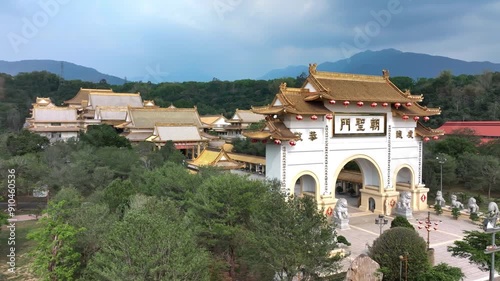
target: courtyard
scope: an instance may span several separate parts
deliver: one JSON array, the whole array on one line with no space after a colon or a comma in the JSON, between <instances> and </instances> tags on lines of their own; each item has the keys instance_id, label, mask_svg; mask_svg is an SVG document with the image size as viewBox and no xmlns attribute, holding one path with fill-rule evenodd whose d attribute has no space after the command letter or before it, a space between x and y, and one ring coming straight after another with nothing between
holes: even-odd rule
<instances>
[{"instance_id":1,"label":"courtyard","mask_svg":"<svg viewBox=\"0 0 500 281\"><path fill-rule=\"evenodd\" d=\"M479 225L475 224L464 215L455 220L448 211L439 216L431 211L431 221L443 221L438 225L438 230L430 232L430 248L433 248L435 253L435 264L443 262L456 267L460 267L466 276L464 281L479 281L488 280L489 272L482 271L475 265L469 263L468 259L464 259L451 256L451 253L447 251L447 246L451 246L455 240L462 240L464 230L482 230ZM379 225L375 224L375 220L379 215L371 212L364 212L355 207L349 206L350 222L349 221L350 229L342 230L338 230L338 234L344 236L352 245L344 249L352 254L343 261L343 271L347 270L352 260L362 253L366 253L368 248L379 235L380 229ZM414 218L409 220L415 227L417 232L427 241L427 230L417 228L418 223L417 219L425 220L429 212L423 211L413 213ZM388 217L389 223L383 227L382 231L389 230L391 221L396 217L393 215Z\"/></svg>"}]
</instances>

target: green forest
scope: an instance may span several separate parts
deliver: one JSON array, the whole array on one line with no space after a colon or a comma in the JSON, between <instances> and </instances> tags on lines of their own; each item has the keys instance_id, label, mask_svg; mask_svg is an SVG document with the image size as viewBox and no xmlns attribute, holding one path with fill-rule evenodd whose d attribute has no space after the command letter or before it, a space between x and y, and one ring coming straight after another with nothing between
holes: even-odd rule
<instances>
[{"instance_id":1,"label":"green forest","mask_svg":"<svg viewBox=\"0 0 500 281\"><path fill-rule=\"evenodd\" d=\"M0 131L18 131L22 126L36 97L50 97L57 106L74 96L80 88L111 88L116 92L140 92L143 98L147 100L152 99L159 105L165 107L172 104L177 107L190 107L197 106L200 115L213 114L223 114L230 118L236 109L248 109L252 106L259 106L269 104L278 90L281 82L285 82L291 87L301 87L306 77L306 73L294 78L268 80L253 80L221 81L215 78L210 82L198 82L164 83L155 84L147 82L130 82L123 85L108 85L104 80L99 83L84 82L77 80L66 81L61 79L57 75L46 72L19 73L16 77L0 73ZM392 77L391 81L402 90L409 89L414 94L424 94L422 105L442 108L442 114L431 119L430 126L438 126L448 120L500 120L500 72L486 72L480 75L465 75L455 76L446 71L436 78L425 78L414 80L408 77Z\"/></svg>"}]
</instances>

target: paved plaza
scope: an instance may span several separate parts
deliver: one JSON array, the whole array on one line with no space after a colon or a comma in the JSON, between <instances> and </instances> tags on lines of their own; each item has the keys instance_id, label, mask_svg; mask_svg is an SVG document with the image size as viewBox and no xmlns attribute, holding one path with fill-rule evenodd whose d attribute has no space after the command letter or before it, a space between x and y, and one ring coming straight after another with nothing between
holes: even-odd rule
<instances>
[{"instance_id":1,"label":"paved plaza","mask_svg":"<svg viewBox=\"0 0 500 281\"><path fill-rule=\"evenodd\" d=\"M462 239L463 235L463 230L482 230L479 226L473 223L464 215L457 220L453 219L449 213L438 216L431 212L431 221L437 221L442 220L438 227L438 231L431 231L430 236L430 247L435 249L435 264L443 262L456 267L460 267L465 275L465 281L479 281L488 280L489 272L482 271L475 265L469 263L468 259L464 259L451 256L451 253L447 251L447 246L453 245L453 241ZM371 245L375 239L379 236L380 226L375 224L375 219L378 215L371 212L362 212L358 209L353 207L349 207L350 221L350 229L344 230L338 230L339 235L344 235L352 245L345 249L351 252L351 255L343 261L344 270L347 270L351 261L360 254L367 252L367 245ZM414 219L408 220L417 227L417 219L423 220L427 218L427 212L413 212ZM427 241L427 230L416 228L420 235ZM390 223L395 216L390 216L388 225L384 226L383 231L390 228Z\"/></svg>"}]
</instances>

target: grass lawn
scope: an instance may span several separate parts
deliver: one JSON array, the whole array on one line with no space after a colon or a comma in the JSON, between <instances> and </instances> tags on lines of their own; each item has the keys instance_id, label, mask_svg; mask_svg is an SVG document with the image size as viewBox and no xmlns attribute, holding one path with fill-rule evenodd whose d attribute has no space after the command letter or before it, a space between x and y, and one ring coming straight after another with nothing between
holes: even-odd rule
<instances>
[{"instance_id":1,"label":"grass lawn","mask_svg":"<svg viewBox=\"0 0 500 281\"><path fill-rule=\"evenodd\" d=\"M0 280L20 280L18 281L39 280L32 277L28 270L30 259L27 254L34 246L34 242L26 238L28 232L37 227L36 221L22 221L16 223L15 249L16 259L16 273L14 274L8 272L9 265L7 264L8 260L7 255L10 251L10 245L8 245L8 238L11 232L3 225L0 234Z\"/></svg>"}]
</instances>

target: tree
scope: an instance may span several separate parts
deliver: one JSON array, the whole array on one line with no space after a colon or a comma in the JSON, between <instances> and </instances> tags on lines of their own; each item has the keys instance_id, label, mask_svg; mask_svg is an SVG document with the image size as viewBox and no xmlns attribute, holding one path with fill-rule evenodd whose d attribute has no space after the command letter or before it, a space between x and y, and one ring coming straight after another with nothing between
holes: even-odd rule
<instances>
[{"instance_id":1,"label":"tree","mask_svg":"<svg viewBox=\"0 0 500 281\"><path fill-rule=\"evenodd\" d=\"M400 89L404 91L405 89L411 90L413 89L415 85L415 81L410 77L402 76L398 77L390 77L390 81L394 84Z\"/></svg>"},{"instance_id":2,"label":"tree","mask_svg":"<svg viewBox=\"0 0 500 281\"><path fill-rule=\"evenodd\" d=\"M199 176L191 174L185 167L172 163L165 163L165 165L153 171L148 171L144 173L141 180L138 184L138 190L147 195L163 198L167 198L177 203L184 208L191 194L194 194L198 186L202 184L201 178Z\"/></svg>"},{"instance_id":3,"label":"tree","mask_svg":"<svg viewBox=\"0 0 500 281\"><path fill-rule=\"evenodd\" d=\"M244 139L235 139L232 141L233 147L234 145L233 151L236 153L246 154L260 156L265 156L265 143L264 143L260 141L254 142L253 143L251 139L246 138Z\"/></svg>"},{"instance_id":4,"label":"tree","mask_svg":"<svg viewBox=\"0 0 500 281\"><path fill-rule=\"evenodd\" d=\"M462 240L454 241L454 246L448 246L448 250L454 257L467 258L469 262L477 265L479 269L485 271L489 270L491 263L491 254L485 254L484 252L487 246L491 245L492 234L480 231L464 231L464 236ZM500 272L500 263L495 263L495 270ZM496 245L500 245L500 237L496 236ZM495 260L498 260L500 258L500 254L498 251L495 255Z\"/></svg>"},{"instance_id":5,"label":"tree","mask_svg":"<svg viewBox=\"0 0 500 281\"><path fill-rule=\"evenodd\" d=\"M500 177L500 162L498 158L490 155L482 155L466 153L459 160L460 165L457 172L461 175L464 185L474 190L482 190L488 192L488 198L490 198L492 189L496 187L496 183Z\"/></svg>"},{"instance_id":6,"label":"tree","mask_svg":"<svg viewBox=\"0 0 500 281\"><path fill-rule=\"evenodd\" d=\"M237 276L237 272L241 261L239 259L242 244L245 244L246 238L249 232L252 211L254 210L254 205L260 197L268 188L265 184L259 181L252 181L240 176L232 174L224 174L207 178L198 188L190 201L190 207L188 211L189 218L198 226L198 232L199 242L212 252L217 260L221 261L227 270L225 273L232 280L236 280Z\"/></svg>"},{"instance_id":7,"label":"tree","mask_svg":"<svg viewBox=\"0 0 500 281\"><path fill-rule=\"evenodd\" d=\"M417 279L419 281L462 281L465 276L460 268L456 267L448 266L450 265L444 263L440 263L429 270L419 275Z\"/></svg>"},{"instance_id":8,"label":"tree","mask_svg":"<svg viewBox=\"0 0 500 281\"><path fill-rule=\"evenodd\" d=\"M124 137L119 135L112 126L106 125L92 125L87 128L87 132L80 135L80 139L82 143L90 145L96 147L102 147L111 146L120 147L131 148L130 141Z\"/></svg>"},{"instance_id":9,"label":"tree","mask_svg":"<svg viewBox=\"0 0 500 281\"><path fill-rule=\"evenodd\" d=\"M384 280L398 280L400 271L400 260L399 256L404 255L406 251L408 258L408 280L417 280L416 277L430 269L430 264L428 259L426 242L424 240L416 231L405 227L396 227L387 230L373 242L373 245L369 249L369 256L379 264L381 268L385 268L384 275Z\"/></svg>"},{"instance_id":10,"label":"tree","mask_svg":"<svg viewBox=\"0 0 500 281\"><path fill-rule=\"evenodd\" d=\"M134 184L129 180L124 180L116 179L104 189L103 200L108 206L111 211L114 212L118 210L121 214L129 204L129 199L131 195L135 194L137 190Z\"/></svg>"},{"instance_id":11,"label":"tree","mask_svg":"<svg viewBox=\"0 0 500 281\"><path fill-rule=\"evenodd\" d=\"M75 208L67 210L68 215L65 221L74 227L83 228L85 229L76 235L75 249L81 254L79 271L77 271L77 275L80 276L90 260L97 251L102 247L105 242L105 238L109 231L109 229L118 219L118 215L110 211L108 206L102 203L84 202L81 205Z\"/></svg>"},{"instance_id":12,"label":"tree","mask_svg":"<svg viewBox=\"0 0 500 281\"><path fill-rule=\"evenodd\" d=\"M34 153L38 152L43 151L44 148L48 147L49 143L48 138L39 135L31 132L27 130L22 130L20 133L8 135L10 136L7 138L7 148L10 153L14 156L19 155L19 156L30 153Z\"/></svg>"},{"instance_id":13,"label":"tree","mask_svg":"<svg viewBox=\"0 0 500 281\"><path fill-rule=\"evenodd\" d=\"M75 248L76 236L85 229L75 227L65 223L61 215L64 213L64 201L54 204L50 202L47 212L47 216L42 218L39 222L41 227L28 234L28 238L33 240L37 243L31 255L35 258L32 265L34 272L44 280L75 280L75 274L79 267L80 263L80 254Z\"/></svg>"},{"instance_id":14,"label":"tree","mask_svg":"<svg viewBox=\"0 0 500 281\"><path fill-rule=\"evenodd\" d=\"M408 221L408 219L402 216L396 216L394 220L391 223L391 224L390 228L401 227L405 227L413 229L415 229L412 224Z\"/></svg>"},{"instance_id":15,"label":"tree","mask_svg":"<svg viewBox=\"0 0 500 281\"><path fill-rule=\"evenodd\" d=\"M92 258L87 267L84 276L84 280L166 280L209 280L209 254L203 249L198 247L193 233L191 223L177 210L172 202L166 201L159 201L153 198L149 198L147 204L135 209L130 209L125 215L124 219L112 225L104 240L100 249Z\"/></svg>"},{"instance_id":16,"label":"tree","mask_svg":"<svg viewBox=\"0 0 500 281\"><path fill-rule=\"evenodd\" d=\"M442 153L453 156L455 158L459 156L464 153L477 153L478 150L473 140L467 137L455 136L451 135L436 143L434 147L435 153Z\"/></svg>"},{"instance_id":17,"label":"tree","mask_svg":"<svg viewBox=\"0 0 500 281\"><path fill-rule=\"evenodd\" d=\"M266 193L256 206L252 216L251 239L248 243L243 256L247 260L254 272L267 272L272 278L275 274L278 280L294 280L298 277L307 280L317 280L320 274L326 276L333 274L340 268L339 263L342 258L340 255L331 255L337 247L337 236L333 226L322 213L317 211L317 204L313 198L309 197L297 198L288 198L276 189ZM340 242L349 243L344 237L338 237ZM265 280L263 277L258 280Z\"/></svg>"}]
</instances>

